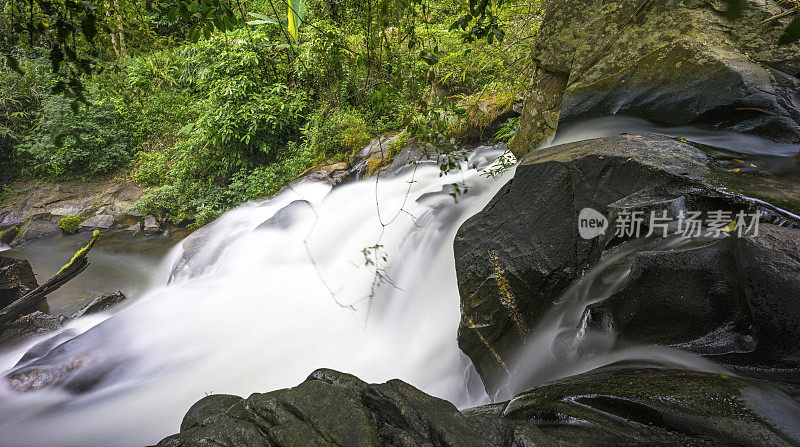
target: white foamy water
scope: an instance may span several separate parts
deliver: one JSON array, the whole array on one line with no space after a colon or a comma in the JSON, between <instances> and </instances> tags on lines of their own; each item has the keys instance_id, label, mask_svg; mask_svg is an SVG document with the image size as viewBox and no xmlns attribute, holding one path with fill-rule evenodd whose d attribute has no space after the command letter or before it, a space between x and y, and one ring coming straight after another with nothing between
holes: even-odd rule
<instances>
[{"instance_id":1,"label":"white foamy water","mask_svg":"<svg viewBox=\"0 0 800 447\"><path fill-rule=\"evenodd\" d=\"M482 148L472 154L463 169L441 177L438 163L425 163L408 167L398 175L366 180L332 189L324 183L304 182L263 203L250 203L228 213L216 221L199 251L193 252L189 268L167 285L170 270L182 254L181 245L172 251L158 275L161 286L154 287L136 302L114 313L81 318L64 329L81 334L44 365L62 364L65 358L101 353L108 371L90 391L69 393L70 386L54 386L27 393L14 392L3 379L0 391L0 446L147 445L177 431L181 419L190 405L208 393L248 394L295 386L316 368L325 367L348 372L374 383L399 377L429 393L463 406L486 402L486 396L468 386L473 368L456 346L459 308L452 244L456 230L465 219L480 210L513 174L511 170L498 180L482 176L480 171L503 152L497 148ZM0 353L0 371L10 371L28 348L48 337L38 338L10 352ZM290 224L257 228L284 206L300 199L282 219ZM455 202L450 195L452 183L463 183L470 189ZM373 263L366 266L364 248Z\"/></svg>"},{"instance_id":2,"label":"white foamy water","mask_svg":"<svg viewBox=\"0 0 800 447\"><path fill-rule=\"evenodd\" d=\"M460 223L483 208L513 173L512 169L496 180L481 175L502 150L485 147L472 153L462 169L441 177L438 164L430 162L408 167L397 174L357 182L332 189L324 183L303 182L267 201L250 203L227 213L204 231L201 243L183 243L170 253L144 296L109 313L77 319L57 334L40 337L0 356L0 446L119 446L151 444L176 431L188 407L208 393L245 395L298 385L313 370L323 367L349 372L371 383L400 378L425 391L464 407L488 402L469 360L458 349L456 339L460 311L452 244ZM605 299L623 284L628 269L613 266L641 247L632 247L598 265L568 290L542 320L524 348L508 385L495 398L504 398L529 386L623 360L653 361L694 369L720 371L715 364L679 350L643 347L614 350L614 335L586 331L581 319L587 306ZM13 391L6 380L27 350L38 343L59 335L68 341L36 365L47 369L71 359L94 358L80 379L24 394ZM615 134L630 121L590 123L562 133L556 143ZM795 149L738 139L725 133L720 141L742 153L788 154ZM705 144L718 142L713 135L686 128L677 133ZM455 203L451 195L453 182L469 188ZM190 262L182 265L185 246Z\"/></svg>"}]
</instances>

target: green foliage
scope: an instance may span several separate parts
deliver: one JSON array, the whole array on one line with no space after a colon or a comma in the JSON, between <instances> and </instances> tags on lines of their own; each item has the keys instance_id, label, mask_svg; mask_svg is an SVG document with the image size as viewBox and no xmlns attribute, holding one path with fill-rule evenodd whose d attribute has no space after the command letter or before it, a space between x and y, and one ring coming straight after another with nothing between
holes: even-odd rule
<instances>
[{"instance_id":1,"label":"green foliage","mask_svg":"<svg viewBox=\"0 0 800 447\"><path fill-rule=\"evenodd\" d=\"M232 31L240 24L240 18L235 11L235 4L224 0L194 0L190 1L182 0L176 0L177 6L172 7L168 13L168 20L171 22L176 22L179 16L184 20L192 23L189 32L189 39L194 42L198 41L201 35L208 39L215 30L223 32Z\"/></svg>"},{"instance_id":2,"label":"green foliage","mask_svg":"<svg viewBox=\"0 0 800 447\"><path fill-rule=\"evenodd\" d=\"M27 129L21 127L13 144L16 158L35 168L27 172L54 177L85 175L131 168L130 176L142 185L155 187L137 204L137 209L162 221L179 216L193 216L199 227L226 210L248 200L272 195L317 161L342 158L366 145L372 136L401 132L390 151L398 152L411 137L429 153L452 152L469 126L468 100L496 84L511 85L509 97L516 95L526 76L513 68L528 57L529 43L524 41L536 30L536 21L517 21L528 2L505 0L501 10L495 1L484 19L475 14L469 28L488 26L489 37L477 30L469 40L447 27L463 13L450 5L418 0L316 1L282 0L222 1L152 0L151 7L131 0L121 0L114 9L107 3L93 14L102 19L94 40L76 33L76 57L91 57L92 78L78 77L82 84L70 86L67 72L33 84L45 86L63 81L94 105L69 115L70 101L46 94L35 96ZM501 23L506 39L500 44L497 32ZM457 165L460 155L453 151L450 165ZM243 18L256 18L246 26Z\"/></svg>"},{"instance_id":3,"label":"green foliage","mask_svg":"<svg viewBox=\"0 0 800 447\"><path fill-rule=\"evenodd\" d=\"M511 139L516 132L519 122L519 117L513 117L505 121L501 126L499 130L495 133L494 138L498 141L506 143Z\"/></svg>"},{"instance_id":4,"label":"green foliage","mask_svg":"<svg viewBox=\"0 0 800 447\"><path fill-rule=\"evenodd\" d=\"M28 157L32 166L32 171L44 176L55 178L76 175L107 173L128 165L132 159L135 145L133 130L111 104L99 103L84 109L76 114L72 112L69 100L59 96L50 96L44 101L40 119L34 130L25 143L17 147L20 153Z\"/></svg>"},{"instance_id":5,"label":"green foliage","mask_svg":"<svg viewBox=\"0 0 800 447\"><path fill-rule=\"evenodd\" d=\"M370 136L367 123L363 115L357 110L348 106L337 107L326 105L317 110L312 116L307 126L305 135L310 150L323 156L333 155L338 152L349 153L362 148L370 141Z\"/></svg>"},{"instance_id":6,"label":"green foliage","mask_svg":"<svg viewBox=\"0 0 800 447\"><path fill-rule=\"evenodd\" d=\"M0 177L7 179L14 177L21 167L23 160L19 159L16 148L30 132L39 114L42 99L47 96L48 80L46 73L45 63L42 58L26 57L20 62L24 75L7 67L0 66Z\"/></svg>"},{"instance_id":7,"label":"green foliage","mask_svg":"<svg viewBox=\"0 0 800 447\"><path fill-rule=\"evenodd\" d=\"M82 217L77 215L69 215L59 220L57 224L59 228L63 231L67 233L76 233L80 224L86 219Z\"/></svg>"}]
</instances>

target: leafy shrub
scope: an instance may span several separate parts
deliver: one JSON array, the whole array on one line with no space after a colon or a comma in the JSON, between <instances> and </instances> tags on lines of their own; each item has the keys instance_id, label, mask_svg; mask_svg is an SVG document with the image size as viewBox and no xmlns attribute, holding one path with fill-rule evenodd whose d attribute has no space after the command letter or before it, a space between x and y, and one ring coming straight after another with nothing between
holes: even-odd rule
<instances>
[{"instance_id":1,"label":"leafy shrub","mask_svg":"<svg viewBox=\"0 0 800 447\"><path fill-rule=\"evenodd\" d=\"M137 154L138 166L133 178L142 183L161 186L141 199L136 209L163 219L181 214L194 216L199 227L222 212L244 201L273 194L314 162L315 153L300 147L302 132L313 100L311 90L288 86L284 77L288 67L282 58L286 49L278 45L273 32L265 31L254 32L248 36L243 30L229 34L228 39L214 38L188 46L176 52L178 62L152 61L152 67L135 68L151 74L131 76L144 89L150 89L146 81L158 72L166 88L179 90L190 96L199 112L195 118L172 128L177 140L171 148L150 148ZM344 138L359 140L358 130L346 134ZM367 126L362 118L361 129Z\"/></svg>"},{"instance_id":2,"label":"leafy shrub","mask_svg":"<svg viewBox=\"0 0 800 447\"><path fill-rule=\"evenodd\" d=\"M77 215L68 215L58 221L57 226L63 231L67 233L76 233L80 224L86 219L82 217Z\"/></svg>"},{"instance_id":3,"label":"leafy shrub","mask_svg":"<svg viewBox=\"0 0 800 447\"><path fill-rule=\"evenodd\" d=\"M59 96L50 96L44 101L41 117L36 127L25 143L19 146L19 151L31 159L34 173L51 177L62 177L86 174L99 174L113 171L129 164L137 146L132 127L117 112L113 105L106 103L98 103L74 113L70 106L71 101Z\"/></svg>"},{"instance_id":4,"label":"leafy shrub","mask_svg":"<svg viewBox=\"0 0 800 447\"><path fill-rule=\"evenodd\" d=\"M26 54L20 53L16 55L25 74L20 74L10 69L4 64L0 65L0 178L9 179L18 174L20 169L24 162L17 154L16 146L26 138L37 119L40 110L42 98L47 96L51 80L47 75L46 60L42 57L35 54Z\"/></svg>"},{"instance_id":5,"label":"leafy shrub","mask_svg":"<svg viewBox=\"0 0 800 447\"><path fill-rule=\"evenodd\" d=\"M327 156L340 152L348 153L361 148L369 142L370 136L365 118L358 110L348 106L334 107L327 105L317 109L306 128L306 135L307 143L311 150L323 156Z\"/></svg>"}]
</instances>

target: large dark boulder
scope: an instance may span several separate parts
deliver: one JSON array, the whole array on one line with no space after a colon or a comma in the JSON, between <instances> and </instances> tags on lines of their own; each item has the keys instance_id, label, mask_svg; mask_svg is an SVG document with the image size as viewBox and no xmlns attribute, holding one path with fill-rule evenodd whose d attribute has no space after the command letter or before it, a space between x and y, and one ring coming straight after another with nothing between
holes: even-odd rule
<instances>
[{"instance_id":1,"label":"large dark boulder","mask_svg":"<svg viewBox=\"0 0 800 447\"><path fill-rule=\"evenodd\" d=\"M30 264L25 260L4 257L0 257L0 309L15 301L21 297L26 293L38 287L38 284Z\"/></svg>"},{"instance_id":2,"label":"large dark boulder","mask_svg":"<svg viewBox=\"0 0 800 447\"><path fill-rule=\"evenodd\" d=\"M430 396L397 379L383 384L368 384L353 376L330 370L317 370L299 386L243 398L227 395L211 395L193 405L183 420L179 433L164 439L158 445L162 447L179 447L209 445L287 446L509 446L591 445L596 446L627 445L753 445L795 445L800 443L800 433L793 422L800 416L797 388L722 375L639 365L617 365L537 386L508 401L459 412L451 403Z\"/></svg>"},{"instance_id":3,"label":"large dark boulder","mask_svg":"<svg viewBox=\"0 0 800 447\"><path fill-rule=\"evenodd\" d=\"M724 210L730 214L764 212L758 237L727 233L726 237L704 239L679 248L651 248L624 256L618 269L630 272L623 284L602 300L591 305L582 319L574 323L609 333L616 346L641 343L680 347L760 375L775 373L788 380L800 380L800 311L800 259L797 254L800 223L793 215L763 202L733 194L743 188L757 191L764 199L780 199L795 207L799 198L784 191L796 191L798 179L777 184L766 174L750 178L746 186L731 183L728 166L696 147L671 137L628 135L563 145L532 152L521 161L514 177L482 211L465 222L458 232L454 245L462 315L458 338L460 348L471 358L491 395L500 388L519 359L520 349L545 315L574 281L603 260L634 245L634 238L614 236L617 217L627 212L665 212L674 219L682 212ZM610 229L595 239L583 239L578 232L578 214L587 206L610 218Z\"/></svg>"},{"instance_id":4,"label":"large dark boulder","mask_svg":"<svg viewBox=\"0 0 800 447\"><path fill-rule=\"evenodd\" d=\"M520 121L519 129L510 146L518 158L553 137L558 127L589 118L614 115L635 116L668 125L698 125L754 134L782 143L800 143L800 79L800 44L777 45L779 37L792 17L763 21L791 7L776 0L746 1L742 18L732 22L725 17L726 2L721 0L660 1L618 0L561 0L548 2L533 51L534 73Z\"/></svg>"},{"instance_id":5,"label":"large dark boulder","mask_svg":"<svg viewBox=\"0 0 800 447\"><path fill-rule=\"evenodd\" d=\"M307 446L442 445L464 446L485 445L485 437L449 402L432 397L399 380L370 385L353 376L329 370L317 370L307 380L295 388L251 395L248 399L213 396L207 397L194 405L184 419L180 433L162 440L158 445L164 447L207 445L291 446Z\"/></svg>"}]
</instances>

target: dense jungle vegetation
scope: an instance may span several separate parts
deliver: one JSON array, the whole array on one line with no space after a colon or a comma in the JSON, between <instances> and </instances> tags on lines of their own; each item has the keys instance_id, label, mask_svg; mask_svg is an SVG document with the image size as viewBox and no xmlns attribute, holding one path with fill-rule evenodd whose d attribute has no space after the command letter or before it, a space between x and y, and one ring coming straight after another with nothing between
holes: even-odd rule
<instances>
[{"instance_id":1,"label":"dense jungle vegetation","mask_svg":"<svg viewBox=\"0 0 800 447\"><path fill-rule=\"evenodd\" d=\"M483 134L488 119L508 109L519 98L528 78L530 45L539 25L539 1L337 0L97 0L7 1L0 13L0 50L6 57L0 72L0 165L4 182L21 177L54 180L107 174L130 178L150 189L137 206L140 212L173 219L193 219L195 227L205 224L235 204L273 194L310 166L348 159L374 136L402 133L401 140L438 150L452 149L463 141L495 137ZM510 120L496 137L503 140L511 136L516 123Z\"/></svg>"}]
</instances>

